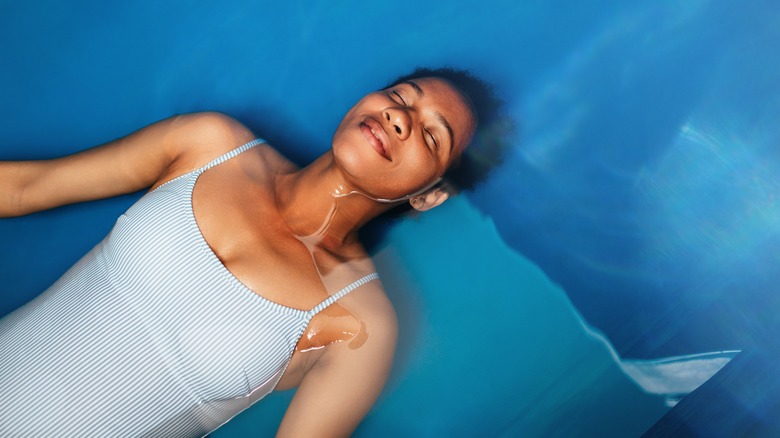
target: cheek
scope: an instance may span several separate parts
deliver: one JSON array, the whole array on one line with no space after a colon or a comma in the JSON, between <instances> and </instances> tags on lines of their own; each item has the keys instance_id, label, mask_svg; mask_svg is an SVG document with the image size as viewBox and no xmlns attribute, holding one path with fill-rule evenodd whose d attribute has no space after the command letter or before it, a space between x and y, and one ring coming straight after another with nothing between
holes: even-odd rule
<instances>
[{"instance_id":1,"label":"cheek","mask_svg":"<svg viewBox=\"0 0 780 438\"><path fill-rule=\"evenodd\" d=\"M404 194L411 193L430 183L433 179L437 177L436 167L433 163L431 157L423 153L419 153L413 156L407 156L404 165L394 170L395 174L392 178L399 186L403 186Z\"/></svg>"},{"instance_id":2,"label":"cheek","mask_svg":"<svg viewBox=\"0 0 780 438\"><path fill-rule=\"evenodd\" d=\"M371 161L373 149L370 149L370 145L366 144L365 140L358 129L351 129L347 126L343 127L340 126L334 134L331 145L334 154L341 162L355 162L352 164L360 164L361 161L366 165L366 160Z\"/></svg>"}]
</instances>

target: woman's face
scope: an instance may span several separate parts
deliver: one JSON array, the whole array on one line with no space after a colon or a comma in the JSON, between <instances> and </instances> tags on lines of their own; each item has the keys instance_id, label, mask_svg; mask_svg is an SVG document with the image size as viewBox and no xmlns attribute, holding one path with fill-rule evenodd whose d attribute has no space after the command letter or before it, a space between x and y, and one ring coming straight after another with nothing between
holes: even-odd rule
<instances>
[{"instance_id":1,"label":"woman's face","mask_svg":"<svg viewBox=\"0 0 780 438\"><path fill-rule=\"evenodd\" d=\"M391 198L401 197L419 190L441 176L466 147L470 140L475 128L474 116L462 95L447 81L437 78L419 78L365 96L346 114L336 131L333 140L333 152L336 164L342 169L347 185L376 197Z\"/></svg>"}]
</instances>

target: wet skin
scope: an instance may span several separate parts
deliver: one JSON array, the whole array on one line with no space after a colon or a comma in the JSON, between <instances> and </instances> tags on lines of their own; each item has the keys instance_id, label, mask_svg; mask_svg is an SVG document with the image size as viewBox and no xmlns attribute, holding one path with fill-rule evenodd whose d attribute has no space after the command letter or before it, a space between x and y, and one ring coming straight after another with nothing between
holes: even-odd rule
<instances>
[{"instance_id":1,"label":"wet skin","mask_svg":"<svg viewBox=\"0 0 780 438\"><path fill-rule=\"evenodd\" d=\"M291 226L278 206L274 192L280 175L289 179L302 172L267 145L247 152L203 174L195 188L193 200L196 217L206 240L220 259L235 276L257 294L289 307L309 309L353 280L374 270L373 264L356 239L338 245L322 245L322 236L311 227L302 233L299 226ZM433 79L417 79L414 84L403 84L367 95L348 112L334 135L332 157L323 167L344 185L385 197L401 196L418 189L441 175L463 150L473 131L474 125L471 113L459 93L444 81ZM346 341L354 348L372 332L362 318L363 308L388 306L380 285L373 283L363 287L361 292L348 295L316 316L299 343L288 371L280 384L281 388L295 386L330 344ZM306 211L308 217L317 217L316 229L326 234L340 224L324 224L328 215L323 212ZM328 198L323 202L332 208L336 204L348 204L357 200ZM238 202L226 202L225 192ZM316 203L309 197L304 197L310 206ZM349 210L349 204L338 207ZM261 216L262 226L257 226Z\"/></svg>"},{"instance_id":2,"label":"wet skin","mask_svg":"<svg viewBox=\"0 0 780 438\"><path fill-rule=\"evenodd\" d=\"M192 202L196 222L211 251L239 281L256 294L287 307L309 310L352 281L376 270L356 236L360 226L392 207L363 196L333 197L334 190L340 187L391 200L419 190L439 178L463 150L474 130L474 121L464 98L446 81L425 77L367 95L348 112L334 134L332 148L304 169L299 169L268 145L258 146L202 173L193 189ZM125 137L65 158L32 162L0 162L0 216L22 215L66 204L104 198L155 187L198 168L257 136L236 120L219 113L198 113L178 116L157 122ZM278 388L299 386L279 429L280 436L348 435L365 415L380 392L390 370L397 334L397 320L379 281L371 281L316 315L301 339ZM414 198L429 209L446 199L439 188ZM189 299L184 290L180 299Z\"/></svg>"}]
</instances>

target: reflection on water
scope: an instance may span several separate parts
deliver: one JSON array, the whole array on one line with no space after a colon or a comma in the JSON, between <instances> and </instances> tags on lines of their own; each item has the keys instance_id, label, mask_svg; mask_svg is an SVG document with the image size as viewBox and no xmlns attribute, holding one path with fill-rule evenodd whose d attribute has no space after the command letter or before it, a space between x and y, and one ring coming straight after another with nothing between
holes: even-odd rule
<instances>
[{"instance_id":1,"label":"reflection on water","mask_svg":"<svg viewBox=\"0 0 780 438\"><path fill-rule=\"evenodd\" d=\"M680 399L699 387L727 364L740 351L722 351L708 353L652 360L623 360L619 363L624 372L628 375L646 392L665 396L667 405L672 406L676 405Z\"/></svg>"},{"instance_id":2,"label":"reflection on water","mask_svg":"<svg viewBox=\"0 0 780 438\"><path fill-rule=\"evenodd\" d=\"M780 217L777 201L780 160L775 147L780 137L776 121L779 112L780 90L776 81L780 66L766 49L780 43L777 8L755 4L750 7L702 1L679 5L668 2L647 2L612 8L599 25L535 78L524 98L513 103L512 113L525 122L519 145L507 164L471 200L495 220L499 231L508 244L539 264L553 279L561 284L588 321L604 332L623 356L644 358L680 355L777 343L768 327L774 325L771 313L780 307L776 294L767 294L780 279L777 269ZM625 310L618 315L605 301Z\"/></svg>"}]
</instances>

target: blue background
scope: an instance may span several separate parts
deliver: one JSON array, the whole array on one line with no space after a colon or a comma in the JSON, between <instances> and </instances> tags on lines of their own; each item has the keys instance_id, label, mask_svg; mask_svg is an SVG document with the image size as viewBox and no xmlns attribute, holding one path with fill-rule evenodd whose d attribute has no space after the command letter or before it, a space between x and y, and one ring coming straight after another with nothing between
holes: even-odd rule
<instances>
[{"instance_id":1,"label":"blue background","mask_svg":"<svg viewBox=\"0 0 780 438\"><path fill-rule=\"evenodd\" d=\"M56 1L0 1L0 159L45 158L80 151L176 113L215 109L235 116L302 165L325 151L338 120L358 98L419 65L467 68L495 85L517 127L505 164L480 188L421 219L396 226L377 250L379 265L404 326L397 365L387 391L358 433L373 437L380 433L545 435L634 436L654 423L666 410L659 399L642 393L614 367L615 358L650 358L728 349L775 351L777 339L780 215L780 157L778 150L780 8L773 1L655 1L395 2L387 5L352 2L60 2ZM0 222L0 315L9 312L42 291L108 232L114 220L138 194ZM285 394L281 394L216 434L238 435L259 422L272 431Z\"/></svg>"}]
</instances>

